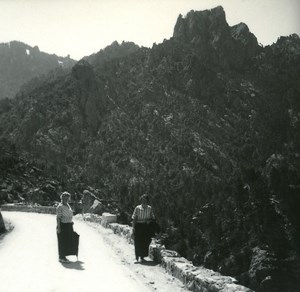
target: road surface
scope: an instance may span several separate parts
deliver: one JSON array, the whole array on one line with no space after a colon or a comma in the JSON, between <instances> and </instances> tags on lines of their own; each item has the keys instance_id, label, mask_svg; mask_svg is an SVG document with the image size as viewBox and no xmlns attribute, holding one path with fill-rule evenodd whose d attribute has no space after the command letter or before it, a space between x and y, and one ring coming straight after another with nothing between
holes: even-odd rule
<instances>
[{"instance_id":1,"label":"road surface","mask_svg":"<svg viewBox=\"0 0 300 292\"><path fill-rule=\"evenodd\" d=\"M111 292L119 291L132 292L169 291L176 292L185 291L179 282L163 272L162 268L153 264L146 265L134 264L133 246L128 244L121 238L101 226L96 229L76 219L73 229L80 234L79 260L72 256L68 257L72 263L65 264L58 262L56 230L56 222L55 215L17 212L2 212L3 217L11 221L14 226L14 230L4 237L0 242L0 292L78 292L106 291Z\"/></svg>"}]
</instances>

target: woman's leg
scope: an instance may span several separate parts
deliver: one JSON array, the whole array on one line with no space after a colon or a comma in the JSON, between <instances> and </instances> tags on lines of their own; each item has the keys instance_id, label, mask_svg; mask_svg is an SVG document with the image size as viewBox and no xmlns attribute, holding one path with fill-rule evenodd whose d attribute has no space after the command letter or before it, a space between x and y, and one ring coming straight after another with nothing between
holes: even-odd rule
<instances>
[{"instance_id":1,"label":"woman's leg","mask_svg":"<svg viewBox=\"0 0 300 292\"><path fill-rule=\"evenodd\" d=\"M136 259L137 261L142 254L141 247L142 249L142 240L143 236L142 231L143 227L141 223L136 223L135 228L134 242L135 252Z\"/></svg>"},{"instance_id":2,"label":"woman's leg","mask_svg":"<svg viewBox=\"0 0 300 292\"><path fill-rule=\"evenodd\" d=\"M61 232L59 233L57 233L58 247L59 260L60 259L64 258L63 257L63 252L62 243Z\"/></svg>"},{"instance_id":3,"label":"woman's leg","mask_svg":"<svg viewBox=\"0 0 300 292\"><path fill-rule=\"evenodd\" d=\"M72 254L71 249L72 251L73 233L73 224L71 223L61 223L61 227L62 243L62 254L63 258L64 258L69 255Z\"/></svg>"},{"instance_id":4,"label":"woman's leg","mask_svg":"<svg viewBox=\"0 0 300 292\"><path fill-rule=\"evenodd\" d=\"M139 257L143 258L148 256L149 252L149 246L151 242L151 239L148 228L148 224L144 223L136 223L135 230L135 239L134 237L135 251L136 259L138 260Z\"/></svg>"},{"instance_id":5,"label":"woman's leg","mask_svg":"<svg viewBox=\"0 0 300 292\"><path fill-rule=\"evenodd\" d=\"M151 242L151 238L147 237L147 235L145 234L142 240L141 247L141 257L143 257L143 258L148 256L149 252L149 246Z\"/></svg>"},{"instance_id":6,"label":"woman's leg","mask_svg":"<svg viewBox=\"0 0 300 292\"><path fill-rule=\"evenodd\" d=\"M64 240L63 236L64 237L62 223L60 223L61 228L60 229L60 233L57 233L58 247L58 249L59 259L63 259L64 257L64 251L63 253L64 247Z\"/></svg>"}]
</instances>

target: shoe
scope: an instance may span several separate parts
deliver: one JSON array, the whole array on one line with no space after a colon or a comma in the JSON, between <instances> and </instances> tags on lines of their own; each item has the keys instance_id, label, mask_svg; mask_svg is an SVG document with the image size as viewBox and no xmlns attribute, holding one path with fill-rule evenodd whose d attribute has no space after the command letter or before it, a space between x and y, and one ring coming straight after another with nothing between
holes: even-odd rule
<instances>
[{"instance_id":1,"label":"shoe","mask_svg":"<svg viewBox=\"0 0 300 292\"><path fill-rule=\"evenodd\" d=\"M141 262L145 262L146 260L145 261L144 257L141 257Z\"/></svg>"},{"instance_id":2,"label":"shoe","mask_svg":"<svg viewBox=\"0 0 300 292\"><path fill-rule=\"evenodd\" d=\"M70 261L66 258L61 258L60 257L59 262L65 263L69 263Z\"/></svg>"}]
</instances>

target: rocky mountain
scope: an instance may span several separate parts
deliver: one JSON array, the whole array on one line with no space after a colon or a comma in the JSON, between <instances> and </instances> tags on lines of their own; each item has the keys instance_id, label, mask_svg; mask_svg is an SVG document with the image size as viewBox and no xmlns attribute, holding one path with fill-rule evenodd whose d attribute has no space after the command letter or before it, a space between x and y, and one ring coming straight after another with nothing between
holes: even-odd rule
<instances>
[{"instance_id":1,"label":"rocky mountain","mask_svg":"<svg viewBox=\"0 0 300 292\"><path fill-rule=\"evenodd\" d=\"M60 57L41 52L37 46L33 47L18 41L12 41L12 42L0 44L0 99L11 98L20 90L21 86L34 78L45 74L54 69L59 68L67 69L74 65L76 61L68 57Z\"/></svg>"},{"instance_id":2,"label":"rocky mountain","mask_svg":"<svg viewBox=\"0 0 300 292\"><path fill-rule=\"evenodd\" d=\"M116 41L109 46L90 56L83 58L95 66L98 66L104 63L114 59L119 59L126 56L139 50L139 46L131 42L127 42L123 41L121 45Z\"/></svg>"},{"instance_id":3,"label":"rocky mountain","mask_svg":"<svg viewBox=\"0 0 300 292\"><path fill-rule=\"evenodd\" d=\"M265 47L258 45L256 38L243 23L230 27L227 23L223 7L217 7L211 10L190 12L184 17L179 15L172 38L150 48L140 48L131 43L114 43L98 53L77 63L70 73L43 80L19 93L15 99L0 103L0 134L4 145L10 145L19 153L30 155L34 164L45 173L56 177L65 188L77 195L88 186L93 188L98 198L115 200L127 223L140 194L147 191L163 232L161 240L168 248L174 249L197 265L202 265L238 279L240 283L258 291L297 291L300 283L300 226L299 222L300 154L300 105L299 100L300 54L300 38L296 35L281 37L273 45ZM10 193L14 201L19 196L26 198L25 192L12 186ZM7 171L14 172L7 166L2 169L3 180Z\"/></svg>"}]
</instances>

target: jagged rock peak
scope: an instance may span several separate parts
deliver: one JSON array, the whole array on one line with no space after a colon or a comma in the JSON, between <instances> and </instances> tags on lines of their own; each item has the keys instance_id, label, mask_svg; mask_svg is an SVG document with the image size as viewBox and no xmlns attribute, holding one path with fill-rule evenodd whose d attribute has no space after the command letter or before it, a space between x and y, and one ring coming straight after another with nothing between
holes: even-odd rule
<instances>
[{"instance_id":1,"label":"jagged rock peak","mask_svg":"<svg viewBox=\"0 0 300 292\"><path fill-rule=\"evenodd\" d=\"M279 37L276 43L271 46L275 49L277 49L287 51L291 54L298 55L300 54L300 39L298 35L294 33L288 36L283 36Z\"/></svg>"},{"instance_id":2,"label":"jagged rock peak","mask_svg":"<svg viewBox=\"0 0 300 292\"><path fill-rule=\"evenodd\" d=\"M139 46L137 45L133 42L127 42L123 41L120 45L118 41L114 41L112 44L106 47L102 50L99 51L102 52L112 52L116 54L122 55L127 54L131 52L133 52L139 49Z\"/></svg>"},{"instance_id":3,"label":"jagged rock peak","mask_svg":"<svg viewBox=\"0 0 300 292\"><path fill-rule=\"evenodd\" d=\"M288 36L282 36L278 38L277 43L278 45L283 44L298 44L300 43L300 39L298 35L295 33L293 34L292 34Z\"/></svg>"},{"instance_id":4,"label":"jagged rock peak","mask_svg":"<svg viewBox=\"0 0 300 292\"><path fill-rule=\"evenodd\" d=\"M112 44L102 49L97 53L90 56L86 58L89 62L90 64L95 65L99 65L105 62L113 59L120 58L135 52L141 48L133 42L127 42L123 41L120 45L116 40Z\"/></svg>"},{"instance_id":5,"label":"jagged rock peak","mask_svg":"<svg viewBox=\"0 0 300 292\"><path fill-rule=\"evenodd\" d=\"M230 28L232 37L237 40L241 41L244 45L251 45L252 47L256 47L258 44L257 39L253 33L251 33L248 27L245 23L240 23L236 25L235 25Z\"/></svg>"},{"instance_id":6,"label":"jagged rock peak","mask_svg":"<svg viewBox=\"0 0 300 292\"><path fill-rule=\"evenodd\" d=\"M36 53L34 54L40 53L38 46L36 46L32 47L22 42L13 40L7 43L0 43L0 48L4 48L13 52L19 52L17 53L23 52L29 54Z\"/></svg>"},{"instance_id":7,"label":"jagged rock peak","mask_svg":"<svg viewBox=\"0 0 300 292\"><path fill-rule=\"evenodd\" d=\"M244 23L242 22L236 25L231 28L232 32L232 34L235 38L239 38L239 36L246 33L246 34L249 33L249 29L247 25Z\"/></svg>"},{"instance_id":8,"label":"jagged rock peak","mask_svg":"<svg viewBox=\"0 0 300 292\"><path fill-rule=\"evenodd\" d=\"M198 11L191 10L184 19L181 14L178 18L176 24L174 28L173 37L190 41L194 39L195 37L204 40L208 40L209 36L209 31L212 30L220 32L228 31L229 27L226 21L225 11L221 5L210 10Z\"/></svg>"}]
</instances>

